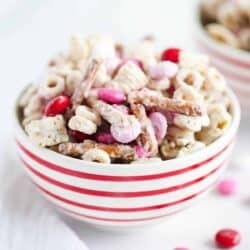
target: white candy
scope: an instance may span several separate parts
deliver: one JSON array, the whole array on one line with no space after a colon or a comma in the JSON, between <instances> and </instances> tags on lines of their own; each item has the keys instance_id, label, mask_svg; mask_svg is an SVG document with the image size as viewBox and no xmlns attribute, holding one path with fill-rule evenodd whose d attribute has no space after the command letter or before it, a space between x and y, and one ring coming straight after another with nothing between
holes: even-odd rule
<instances>
[{"instance_id":1,"label":"white candy","mask_svg":"<svg viewBox=\"0 0 250 250\"><path fill-rule=\"evenodd\" d=\"M109 154L102 150L98 149L91 149L87 151L82 155L82 159L87 161L103 163L108 164L112 161L111 160L109 156Z\"/></svg>"},{"instance_id":2,"label":"white candy","mask_svg":"<svg viewBox=\"0 0 250 250\"><path fill-rule=\"evenodd\" d=\"M69 140L66 129L64 125L64 121L62 115L58 115L54 117L45 117L40 120L34 120L29 123L25 126L25 130L33 142L37 144L44 147L47 146L51 146L56 145L63 142L67 142Z\"/></svg>"},{"instance_id":3,"label":"white candy","mask_svg":"<svg viewBox=\"0 0 250 250\"><path fill-rule=\"evenodd\" d=\"M178 70L178 68L177 64L173 63L169 61L163 61L152 67L150 67L149 72L150 77L153 79L158 79L158 80L166 78L171 78L175 76Z\"/></svg>"}]
</instances>

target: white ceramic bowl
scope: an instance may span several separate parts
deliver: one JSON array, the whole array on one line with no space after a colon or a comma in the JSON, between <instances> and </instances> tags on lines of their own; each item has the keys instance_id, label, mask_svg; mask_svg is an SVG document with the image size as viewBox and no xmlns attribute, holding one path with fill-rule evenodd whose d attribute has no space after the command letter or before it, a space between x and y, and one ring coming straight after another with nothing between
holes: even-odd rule
<instances>
[{"instance_id":1,"label":"white ceramic bowl","mask_svg":"<svg viewBox=\"0 0 250 250\"><path fill-rule=\"evenodd\" d=\"M211 38L208 34L204 29L200 21L200 4L198 4L196 8L195 21L195 35L196 43L199 49L206 54L210 56L211 61L226 77L229 83L232 87L239 98L242 106L242 111L249 114L250 102L250 52L243 51L220 43Z\"/></svg>"},{"instance_id":2,"label":"white ceramic bowl","mask_svg":"<svg viewBox=\"0 0 250 250\"><path fill-rule=\"evenodd\" d=\"M19 154L25 170L35 185L49 201L65 213L80 220L99 226L118 228L126 228L142 225L156 221L160 221L190 206L214 185L228 161L240 120L240 109L237 99L229 88L227 92L232 102L232 123L224 135L206 148L182 158L165 161L160 163L138 165L120 164L104 164L88 162L68 157L34 145L25 133L19 122L17 104L14 115L15 131L15 136Z\"/></svg>"}]
</instances>

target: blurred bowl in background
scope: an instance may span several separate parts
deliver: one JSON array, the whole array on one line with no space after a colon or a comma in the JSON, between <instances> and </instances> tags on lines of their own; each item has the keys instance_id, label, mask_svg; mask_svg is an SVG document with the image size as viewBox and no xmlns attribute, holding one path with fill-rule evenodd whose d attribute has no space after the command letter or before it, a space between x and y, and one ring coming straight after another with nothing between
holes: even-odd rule
<instances>
[{"instance_id":1,"label":"blurred bowl in background","mask_svg":"<svg viewBox=\"0 0 250 250\"><path fill-rule=\"evenodd\" d=\"M250 102L250 52L249 52L234 48L225 44L220 43L211 38L206 31L202 25L200 17L200 4L197 4L195 14L195 25L194 29L195 35L195 41L197 46L201 52L209 55L211 61L214 66L218 68L227 79L229 83L239 98L242 108L242 112L245 114L249 114Z\"/></svg>"}]
</instances>

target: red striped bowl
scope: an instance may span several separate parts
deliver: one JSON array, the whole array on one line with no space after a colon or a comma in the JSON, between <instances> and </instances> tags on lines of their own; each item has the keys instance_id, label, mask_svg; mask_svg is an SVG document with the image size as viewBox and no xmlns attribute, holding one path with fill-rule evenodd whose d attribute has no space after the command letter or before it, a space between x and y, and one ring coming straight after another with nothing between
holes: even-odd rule
<instances>
[{"instance_id":1,"label":"red striped bowl","mask_svg":"<svg viewBox=\"0 0 250 250\"><path fill-rule=\"evenodd\" d=\"M195 33L196 43L199 49L204 53L209 55L213 64L225 75L229 83L232 87L239 98L242 108L243 113L249 114L250 102L250 52L248 52L230 47L217 42L210 37L204 29L200 21L200 5L198 4L196 9L195 22Z\"/></svg>"},{"instance_id":2,"label":"red striped bowl","mask_svg":"<svg viewBox=\"0 0 250 250\"><path fill-rule=\"evenodd\" d=\"M59 154L32 144L20 125L17 107L15 113L15 120L16 142L23 167L35 185L49 201L64 212L78 219L99 226L124 228L142 225L155 221L159 221L190 206L212 187L226 165L238 127L240 118L240 111L237 99L230 89L228 93L232 101L232 107L233 121L226 134L210 145L205 149L182 158L170 160L165 162L145 165L111 164L107 165L82 161Z\"/></svg>"}]
</instances>

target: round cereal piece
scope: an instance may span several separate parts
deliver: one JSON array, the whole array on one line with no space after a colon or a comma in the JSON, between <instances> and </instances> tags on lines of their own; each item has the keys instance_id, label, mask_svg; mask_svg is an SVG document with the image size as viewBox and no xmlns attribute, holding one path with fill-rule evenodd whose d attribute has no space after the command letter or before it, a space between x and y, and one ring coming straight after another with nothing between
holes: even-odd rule
<instances>
[{"instance_id":1,"label":"round cereal piece","mask_svg":"<svg viewBox=\"0 0 250 250\"><path fill-rule=\"evenodd\" d=\"M65 89L65 82L63 78L59 76L51 74L49 74L45 80L41 85L39 89L39 94L47 99L50 99L59 95L63 93Z\"/></svg>"},{"instance_id":2,"label":"round cereal piece","mask_svg":"<svg viewBox=\"0 0 250 250\"><path fill-rule=\"evenodd\" d=\"M188 85L181 85L180 87L175 90L173 97L174 99L179 100L189 101L193 103L199 104L199 105L203 103L204 99L202 95L195 89L192 87Z\"/></svg>"},{"instance_id":3,"label":"round cereal piece","mask_svg":"<svg viewBox=\"0 0 250 250\"><path fill-rule=\"evenodd\" d=\"M216 92L222 92L226 87L226 82L225 78L217 69L213 67L209 67L207 71L204 73L205 79L202 89L204 90L206 95L212 95L212 92L218 91Z\"/></svg>"},{"instance_id":4,"label":"round cereal piece","mask_svg":"<svg viewBox=\"0 0 250 250\"><path fill-rule=\"evenodd\" d=\"M208 24L206 27L207 30L209 35L218 42L223 43L236 48L239 47L239 43L238 40L234 34L228 29L220 24L212 23L213 24Z\"/></svg>"},{"instance_id":5,"label":"round cereal piece","mask_svg":"<svg viewBox=\"0 0 250 250\"><path fill-rule=\"evenodd\" d=\"M104 151L100 149L90 149L83 154L81 158L86 161L88 161L102 163L108 164L112 162L111 161L109 154Z\"/></svg>"},{"instance_id":6,"label":"round cereal piece","mask_svg":"<svg viewBox=\"0 0 250 250\"><path fill-rule=\"evenodd\" d=\"M176 76L176 80L175 84L177 88L183 85L188 85L194 87L194 88L199 90L201 87L204 81L204 78L198 71L186 68L180 69Z\"/></svg>"}]
</instances>

